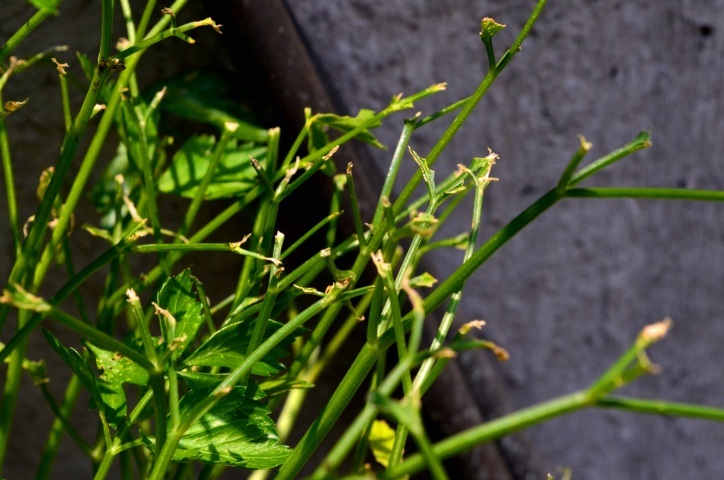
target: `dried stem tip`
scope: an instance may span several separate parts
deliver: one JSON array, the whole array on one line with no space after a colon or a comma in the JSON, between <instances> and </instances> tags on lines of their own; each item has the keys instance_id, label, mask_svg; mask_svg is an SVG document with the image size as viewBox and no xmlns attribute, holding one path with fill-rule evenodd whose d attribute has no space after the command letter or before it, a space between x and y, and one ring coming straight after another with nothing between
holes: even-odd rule
<instances>
[{"instance_id":1,"label":"dried stem tip","mask_svg":"<svg viewBox=\"0 0 724 480\"><path fill-rule=\"evenodd\" d=\"M489 17L484 17L481 22L481 30L480 35L483 40L492 38L494 35L506 27L506 25L497 23L495 20Z\"/></svg>"}]
</instances>

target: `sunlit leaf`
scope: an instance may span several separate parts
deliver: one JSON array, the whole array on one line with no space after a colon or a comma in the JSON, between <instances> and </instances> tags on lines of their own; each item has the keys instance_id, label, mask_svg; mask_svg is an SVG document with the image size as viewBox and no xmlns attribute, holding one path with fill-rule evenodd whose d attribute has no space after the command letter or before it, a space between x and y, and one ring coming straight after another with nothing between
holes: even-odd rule
<instances>
[{"instance_id":1,"label":"sunlit leaf","mask_svg":"<svg viewBox=\"0 0 724 480\"><path fill-rule=\"evenodd\" d=\"M388 466L389 460L393 445L395 436L395 431L390 427L386 421L377 419L373 422L368 439L368 445L374 456L376 461L385 467Z\"/></svg>"},{"instance_id":2,"label":"sunlit leaf","mask_svg":"<svg viewBox=\"0 0 724 480\"><path fill-rule=\"evenodd\" d=\"M422 274L414 277L409 280L410 286L414 288L427 287L432 287L436 282L437 284L437 279L427 272L425 272Z\"/></svg>"},{"instance_id":3,"label":"sunlit leaf","mask_svg":"<svg viewBox=\"0 0 724 480\"><path fill-rule=\"evenodd\" d=\"M148 372L137 364L119 353L101 349L87 342L86 346L94 355L97 368L101 373L97 383L104 404L113 414L107 416L111 425L116 425L126 415L126 396L123 387L124 382L142 386L146 385L149 379Z\"/></svg>"},{"instance_id":4,"label":"sunlit leaf","mask_svg":"<svg viewBox=\"0 0 724 480\"><path fill-rule=\"evenodd\" d=\"M228 325L220 329L211 336L183 362L187 365L194 366L217 367L234 369L245 359L254 324L254 320L247 320L234 324ZM300 328L295 334L291 335L275 347L260 361L255 364L252 369L253 374L265 376L273 375L283 370L284 365L279 361L288 355L287 347L293 341L293 337L302 334L305 330ZM281 328L282 324L271 319L267 324L264 340Z\"/></svg>"},{"instance_id":5,"label":"sunlit leaf","mask_svg":"<svg viewBox=\"0 0 724 480\"><path fill-rule=\"evenodd\" d=\"M248 387L236 386L198 421L189 428L180 440L172 460L177 462L200 461L205 463L222 464L252 469L263 469L272 468L281 464L287 459L291 452L291 448L279 444L275 426L269 415L270 411L266 405L260 401L265 395L257 385L250 383ZM210 394L211 389L190 390L180 401L179 410L182 417L191 409ZM153 437L146 439L152 445Z\"/></svg>"},{"instance_id":6,"label":"sunlit leaf","mask_svg":"<svg viewBox=\"0 0 724 480\"><path fill-rule=\"evenodd\" d=\"M250 162L250 157L257 159L264 166L267 152L266 146L257 146L250 144L237 145L236 141L232 140L226 146L210 184L204 194L204 199L212 199L244 196L250 189L257 185L258 177ZM170 166L163 174L159 180L158 187L161 192L177 194L189 198L193 198L208 169L216 139L208 134L189 138L174 156Z\"/></svg>"}]
</instances>

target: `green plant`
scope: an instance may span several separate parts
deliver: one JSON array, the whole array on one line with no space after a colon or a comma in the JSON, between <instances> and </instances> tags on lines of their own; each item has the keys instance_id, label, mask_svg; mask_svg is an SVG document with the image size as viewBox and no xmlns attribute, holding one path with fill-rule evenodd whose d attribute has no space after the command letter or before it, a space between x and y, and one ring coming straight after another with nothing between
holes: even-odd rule
<instances>
[{"instance_id":1,"label":"green plant","mask_svg":"<svg viewBox=\"0 0 724 480\"><path fill-rule=\"evenodd\" d=\"M129 42L114 56L110 52L115 1L103 0L102 33L97 61L80 56L88 92L76 116L71 115L65 66L57 64L67 132L57 164L41 178L40 203L25 239L17 212L10 144L4 125L23 101L6 102L0 122L0 142L15 262L1 299L0 326L8 332L7 318L14 307L18 323L0 354L8 364L0 415L0 465L8 448L21 374L30 373L57 417L42 452L37 478L48 478L63 434L67 434L92 461L96 478L105 478L117 462L123 478L191 478L195 461L204 465L198 478L215 478L227 466L255 469L254 479L264 478L277 466L276 479L294 479L365 382L369 381L368 400L311 477L337 477L342 462L352 454L350 476L397 478L427 469L434 478L447 478L441 460L487 441L584 407L599 407L723 420L722 409L612 396L614 390L653 369L644 352L667 333L669 320L645 328L628 351L587 389L493 420L433 445L418 413L421 398L456 351L484 347L503 360L506 351L490 342L467 338L475 323L449 335L466 280L510 238L562 199L580 197L617 197L723 201L724 192L649 188L581 188L580 182L650 144L648 132L587 166L579 167L591 146L583 138L555 186L489 239L477 246L483 198L497 155L475 158L453 175L438 181L431 167L517 52L542 10L546 0L540 0L512 46L497 59L492 38L504 26L486 17L480 33L489 62L487 73L473 95L427 117L416 116L405 121L372 219L363 218L357 206L352 165L337 176L331 160L340 146L353 139L379 144L370 131L391 115L445 89L441 83L409 97L397 96L380 112L364 110L354 117L306 112L306 123L287 152L280 151L280 129L260 129L232 106L202 95L192 109L175 82L144 95L134 77L144 50L173 35L188 41L188 31L205 26L220 28L210 19L177 26L175 16L187 1L177 0L150 29L156 2L149 1L137 24L127 1L121 1ZM310 388L363 318L366 342L332 397L297 446L284 446ZM115 128L120 139L115 158L104 169L92 197L100 213L99 224L84 229L108 243L107 251L77 272L68 227L109 134ZM313 174L332 174L335 188L328 212L315 212L319 222L306 233L289 240L277 229L279 210ZM44 368L27 349L27 339L44 324L61 324L83 338L83 349L70 349L45 328L43 334L73 375L59 404L47 388ZM222 300L180 263L189 252L218 252L243 258L234 292ZM15 47L62 2L35 0L39 12L0 49L0 94L7 81L36 63L47 62L47 52L23 61L8 57ZM465 250L462 264L440 284L428 273L417 271L422 257L433 249L459 246ZM165 133L161 110L213 126L216 133L193 136L177 147ZM88 441L74 429L70 414L83 388L90 394L99 422L96 438ZM470 232L448 240L436 237L439 228L469 193L475 199ZM414 131L457 111L453 122L425 158L408 147ZM242 211L253 220L251 228L225 243L207 243L209 236ZM161 195L177 195L190 200L180 223L173 229L157 202ZM67 269L68 283L46 300L38 295L55 261ZM318 232L325 232L327 245L296 265L289 256ZM437 309L444 309L437 338L430 346L421 344L422 320ZM91 140L67 196L60 192L84 134ZM105 271L95 316L78 289ZM232 203L202 226L197 226L201 203L224 197ZM420 167L392 202L397 171L406 157ZM348 196L354 233L345 239L338 230L341 196ZM156 264L146 273L135 272L132 257L152 253ZM97 104L106 105L94 133L86 134ZM368 447L382 467L368 472L364 466ZM402 455L409 436L420 453ZM385 351L395 348L397 362L388 366ZM367 282L363 274L370 265L378 274ZM412 199L421 181L426 193Z\"/></svg>"}]
</instances>

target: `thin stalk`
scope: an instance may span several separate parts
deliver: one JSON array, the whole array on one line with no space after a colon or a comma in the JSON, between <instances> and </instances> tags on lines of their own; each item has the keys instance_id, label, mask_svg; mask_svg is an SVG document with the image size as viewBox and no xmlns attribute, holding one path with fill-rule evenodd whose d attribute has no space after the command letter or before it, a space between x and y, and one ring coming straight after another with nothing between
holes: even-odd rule
<instances>
[{"instance_id":1,"label":"thin stalk","mask_svg":"<svg viewBox=\"0 0 724 480\"><path fill-rule=\"evenodd\" d=\"M185 215L183 222L179 230L179 235L185 236L190 229L201 205L206 191L216 173L216 169L225 151L226 146L234 133L238 128L238 124L234 123L226 123L220 138L215 146L206 172Z\"/></svg>"},{"instance_id":2,"label":"thin stalk","mask_svg":"<svg viewBox=\"0 0 724 480\"><path fill-rule=\"evenodd\" d=\"M153 45L173 36L175 36L188 43L192 44L196 42L184 33L203 26L210 26L220 34L220 26L215 23L210 17L206 19L192 22L176 27L172 27L166 30L148 37L112 56L111 58L117 60L122 60L148 48Z\"/></svg>"},{"instance_id":3,"label":"thin stalk","mask_svg":"<svg viewBox=\"0 0 724 480\"><path fill-rule=\"evenodd\" d=\"M672 402L659 400L627 398L612 396L605 396L596 401L595 406L599 407L617 409L638 413L684 417L702 419L712 421L724 422L724 409L692 404Z\"/></svg>"},{"instance_id":4,"label":"thin stalk","mask_svg":"<svg viewBox=\"0 0 724 480\"><path fill-rule=\"evenodd\" d=\"M255 187L245 197L236 201L204 226L189 239L190 243L200 242L239 212L246 206L259 197L262 191L262 187ZM331 142L324 148L306 156L300 163L308 163L317 162L317 170L322 164L316 161L329 154L336 146L341 145L394 111L388 108L361 125ZM144 288L158 279L162 272L161 267L156 267L147 274L142 282L137 283L133 286L138 289ZM128 287L124 286L112 294L109 301L114 302L120 298ZM359 274L367 263L367 258L362 258L354 269ZM274 180L281 180L286 174L281 168ZM168 260L171 265L181 257L170 255ZM383 235L379 235L376 240L377 246L381 241ZM281 195L284 196L290 189L286 189ZM368 249L366 256L373 249ZM133 56L131 60L139 58Z\"/></svg>"},{"instance_id":5,"label":"thin stalk","mask_svg":"<svg viewBox=\"0 0 724 480\"><path fill-rule=\"evenodd\" d=\"M2 404L0 404L0 466L4 464L5 457L10 439L10 432L13 423L15 407L23 373L22 365L27 347L27 342L23 342L20 346L12 352L9 358L9 364L7 368L5 382L2 397ZM28 321L29 312L25 311L20 311L18 317L19 324L23 324Z\"/></svg>"},{"instance_id":6,"label":"thin stalk","mask_svg":"<svg viewBox=\"0 0 724 480\"><path fill-rule=\"evenodd\" d=\"M87 124L101 87L109 77L110 69L98 66L94 73L94 77L72 129L66 134L61 151L60 158L35 216L35 221L23 246L21 256L17 257L9 277L8 284L17 283L24 277L30 263L36 256L45 233L47 223L52 212L54 204ZM4 464L18 391L23 359L27 343L23 341L19 347L13 351L8 369L2 404L0 406L0 465ZM102 22L100 58L107 56L111 31L113 0L102 0ZM29 312L20 312L17 326L21 329L29 319ZM3 325L10 307L4 306L0 311L0 330ZM35 282L33 290L39 285ZM0 58L4 58L1 51Z\"/></svg>"},{"instance_id":7,"label":"thin stalk","mask_svg":"<svg viewBox=\"0 0 724 480\"><path fill-rule=\"evenodd\" d=\"M498 76L504 69L508 63L520 49L522 43L537 20L547 0L538 0L536 5L523 28L512 45L506 52L495 67L490 69L476 90L467 100L459 113L448 128L429 153L427 157L428 166L432 166L457 133ZM394 206L394 211L399 212L407 202L422 178L422 172L416 172L408 184L404 188Z\"/></svg>"},{"instance_id":8,"label":"thin stalk","mask_svg":"<svg viewBox=\"0 0 724 480\"><path fill-rule=\"evenodd\" d=\"M156 182L153 171L152 159L149 155L149 150L147 140L147 124L142 115L139 108L133 106L129 99L122 108L123 124L125 130L126 146L131 157L135 159L140 167L143 188L145 192L145 202L153 231L153 238L156 243L162 243L161 223L157 203ZM138 137L134 139L127 130L129 125L134 125L138 132ZM161 265L168 273L169 267L163 256L159 254L158 258Z\"/></svg>"},{"instance_id":9,"label":"thin stalk","mask_svg":"<svg viewBox=\"0 0 724 480\"><path fill-rule=\"evenodd\" d=\"M5 118L0 116L0 156L2 160L2 166L6 195L9 228L12 240L13 252L12 258L16 260L20 254L22 240L17 203L15 187L15 181L13 171L9 141L5 124ZM2 103L2 91L0 88L0 106Z\"/></svg>"},{"instance_id":10,"label":"thin stalk","mask_svg":"<svg viewBox=\"0 0 724 480\"><path fill-rule=\"evenodd\" d=\"M586 392L578 392L517 411L447 438L432 446L432 452L435 457L442 460L459 454L485 442L493 440L540 423L590 406L590 398ZM419 453L410 456L393 470L379 475L381 479L392 479L407 475L413 475L425 468L426 464L424 457Z\"/></svg>"},{"instance_id":11,"label":"thin stalk","mask_svg":"<svg viewBox=\"0 0 724 480\"><path fill-rule=\"evenodd\" d=\"M295 140L281 164L279 170L280 171L286 170L294 159L308 133L311 125L311 121L309 117L311 114L310 110L306 107L305 112L306 120L304 125L295 139Z\"/></svg>"},{"instance_id":12,"label":"thin stalk","mask_svg":"<svg viewBox=\"0 0 724 480\"><path fill-rule=\"evenodd\" d=\"M405 120L404 126L392 157L386 178L378 198L390 198L392 194L393 189L401 163L407 151L412 134L415 129L415 125L414 120ZM379 201L373 218L373 225L377 224L383 219L384 211L382 203Z\"/></svg>"},{"instance_id":13,"label":"thin stalk","mask_svg":"<svg viewBox=\"0 0 724 480\"><path fill-rule=\"evenodd\" d=\"M39 385L41 392L49 407L58 421L62 424L63 429L67 432L69 436L86 455L92 457L91 447L82 437L72 424L71 424L67 413L62 411L61 409L55 401L47 386L47 382ZM73 378L78 378L74 374Z\"/></svg>"},{"instance_id":14,"label":"thin stalk","mask_svg":"<svg viewBox=\"0 0 724 480\"><path fill-rule=\"evenodd\" d=\"M106 82L110 75L110 70L97 68L91 83L92 87L88 91L80 111L74 122L73 126L66 136L61 149L60 158L36 213L33 224L23 246L21 255L16 261L9 278L9 283L17 283L29 266L28 259L35 256L40 246L40 242L46 230L46 225L50 218L55 200L59 193L63 181L66 176L72 160L79 145L80 139L87 126L89 119L102 85ZM42 278L36 270L35 285ZM39 270L44 272L47 267L43 268L41 263ZM4 321L4 317L0 321L0 329ZM58 245L57 240L53 245Z\"/></svg>"},{"instance_id":15,"label":"thin stalk","mask_svg":"<svg viewBox=\"0 0 724 480\"><path fill-rule=\"evenodd\" d=\"M597 172L607 167L621 159L628 156L636 151L647 148L651 146L650 136L648 132L640 132L638 136L632 141L627 144L584 167L574 174L571 177L567 184L568 188L576 185Z\"/></svg>"},{"instance_id":16,"label":"thin stalk","mask_svg":"<svg viewBox=\"0 0 724 480\"><path fill-rule=\"evenodd\" d=\"M275 480L289 480L297 478L300 471L326 434L339 417L384 350L366 343L349 369L332 396L295 448L290 456L280 469ZM360 427L364 427L365 423L361 423Z\"/></svg>"},{"instance_id":17,"label":"thin stalk","mask_svg":"<svg viewBox=\"0 0 724 480\"><path fill-rule=\"evenodd\" d=\"M520 50L523 42L527 37L538 19L546 3L546 0L538 0L534 9L512 45L504 54L496 66L496 70L500 71L504 68Z\"/></svg>"},{"instance_id":18,"label":"thin stalk","mask_svg":"<svg viewBox=\"0 0 724 480\"><path fill-rule=\"evenodd\" d=\"M77 375L73 374L67 384L62 404L60 405L44 447L35 477L36 480L44 480L50 478L53 464L56 456L64 433L70 431L67 427L65 419L69 418L75 406L83 387ZM83 445L74 438L77 444L85 451ZM89 456L91 452L86 452Z\"/></svg>"},{"instance_id":19,"label":"thin stalk","mask_svg":"<svg viewBox=\"0 0 724 480\"><path fill-rule=\"evenodd\" d=\"M601 188L575 188L567 189L565 193L566 197L581 198L622 198L645 199L670 200L703 201L724 201L724 191L718 190L696 190L672 188L612 188L605 187Z\"/></svg>"},{"instance_id":20,"label":"thin stalk","mask_svg":"<svg viewBox=\"0 0 724 480\"><path fill-rule=\"evenodd\" d=\"M63 0L56 0L51 6L50 8L41 8L22 26L14 33L0 49L0 62L4 61L20 43L46 19L49 15L53 14L62 1Z\"/></svg>"},{"instance_id":21,"label":"thin stalk","mask_svg":"<svg viewBox=\"0 0 724 480\"><path fill-rule=\"evenodd\" d=\"M246 355L248 356L262 343L267 326L279 292L278 285L280 277L283 272L283 268L279 265L272 265L270 270L269 283L262 305L261 310L258 317L248 345ZM284 235L279 231L275 237L273 257L278 259L281 254L284 239Z\"/></svg>"},{"instance_id":22,"label":"thin stalk","mask_svg":"<svg viewBox=\"0 0 724 480\"><path fill-rule=\"evenodd\" d=\"M148 0L145 7L140 20L136 29L136 39L145 37L152 13L155 12L156 0ZM173 11L177 13L179 10L188 0L176 1L170 8ZM162 20L157 24L155 29L151 33L152 36L156 31L156 29L160 30L162 24L169 23L171 19L167 16L164 16Z\"/></svg>"},{"instance_id":23,"label":"thin stalk","mask_svg":"<svg viewBox=\"0 0 724 480\"><path fill-rule=\"evenodd\" d=\"M133 76L137 65L142 57L142 53L130 58L126 64L126 68L115 83L103 116L94 134L61 212L54 229L50 245L57 245L67 229L73 212L79 200L86 192L85 187L97 159L105 144L106 138L114 122L115 115L122 98L121 93ZM67 135L58 165L64 165L72 160L73 154L77 148L80 137L87 123L86 115L90 116L102 83L99 81L106 78L92 79L92 87L85 99L72 130ZM49 207L44 207L42 202L36 214L36 221L43 220L43 224L47 223L52 205L51 201ZM36 273L36 278L43 278L50 264L50 257L41 262ZM150 33L155 34L166 26L171 20L165 15L155 26ZM175 11L179 11L189 0L177 0L171 7ZM58 173L57 167L43 201L48 197L48 191L57 192L51 196L55 198L59 189L51 191L51 187ZM7 309L0 308L0 330L7 315ZM12 269L19 271L16 275L20 276L27 265L17 263ZM49 209L42 218L38 216L41 211L41 207ZM125 288L118 293L116 300L125 293ZM147 9L153 5L156 1L148 1ZM106 68L102 71L107 75L110 69ZM37 238L30 245L37 243ZM59 175L58 184L62 181ZM84 117L86 122L80 122ZM31 229L32 236L35 229ZM68 171L66 166L63 171ZM30 243L28 238L25 243ZM89 98L93 92L93 98Z\"/></svg>"},{"instance_id":24,"label":"thin stalk","mask_svg":"<svg viewBox=\"0 0 724 480\"><path fill-rule=\"evenodd\" d=\"M458 109L462 107L468 102L470 97L466 97L446 107L428 116L415 121L414 126L415 130L448 114L453 112Z\"/></svg>"},{"instance_id":25,"label":"thin stalk","mask_svg":"<svg viewBox=\"0 0 724 480\"><path fill-rule=\"evenodd\" d=\"M373 420L378 410L375 404L371 402L366 402L365 405L327 455L324 462L319 466L311 476L311 480L321 480L328 477L328 475L336 471L359 439L367 424ZM390 372L387 376L380 384L375 393L381 396L388 397L394 392L394 390L399 384L405 373L408 372L412 365L411 359L408 357L399 362Z\"/></svg>"},{"instance_id":26,"label":"thin stalk","mask_svg":"<svg viewBox=\"0 0 724 480\"><path fill-rule=\"evenodd\" d=\"M120 0L121 10L122 11L126 28L126 33L128 41L132 44L136 44L136 30L131 7L129 1L130 0Z\"/></svg>"},{"instance_id":27,"label":"thin stalk","mask_svg":"<svg viewBox=\"0 0 724 480\"><path fill-rule=\"evenodd\" d=\"M341 197L347 181L346 177L342 175L335 175L332 180L334 187L329 200L330 207L329 208L330 212L340 211ZM334 220L330 222L326 234L326 246L331 249L336 243L338 227L338 222L336 217ZM331 268L334 268L333 263ZM332 270L332 271L334 275L334 270Z\"/></svg>"},{"instance_id":28,"label":"thin stalk","mask_svg":"<svg viewBox=\"0 0 724 480\"><path fill-rule=\"evenodd\" d=\"M580 136L579 138L580 142L579 148L568 163L562 175L561 176L557 185L557 189L561 192L565 190L568 186L572 176L580 163L591 148L591 144L586 141L584 137Z\"/></svg>"},{"instance_id":29,"label":"thin stalk","mask_svg":"<svg viewBox=\"0 0 724 480\"><path fill-rule=\"evenodd\" d=\"M358 201L352 173L352 163L348 163L346 174L347 180L347 184L350 200L350 204L354 221L355 228L360 245L365 245L365 236L362 218L360 213Z\"/></svg>"},{"instance_id":30,"label":"thin stalk","mask_svg":"<svg viewBox=\"0 0 724 480\"><path fill-rule=\"evenodd\" d=\"M389 332L380 338L378 345L365 344L352 365L325 407L297 445L292 454L279 471L276 480L291 480L298 475L299 471L327 434L362 383L379 357L394 341L394 335ZM475 272L478 267L517 233L558 201L557 193L553 190L542 197L492 237L468 261L464 263L425 299L425 311L433 311L447 298L461 287L462 282ZM408 328L413 315L409 313L404 319ZM358 257L358 263L365 265ZM382 236L382 232L374 236Z\"/></svg>"},{"instance_id":31,"label":"thin stalk","mask_svg":"<svg viewBox=\"0 0 724 480\"><path fill-rule=\"evenodd\" d=\"M339 210L328 215L295 241L294 243L283 252L279 258L281 260L283 260L292 253L300 246L305 242L313 235L330 222L339 217L344 211Z\"/></svg>"},{"instance_id":32,"label":"thin stalk","mask_svg":"<svg viewBox=\"0 0 724 480\"><path fill-rule=\"evenodd\" d=\"M59 72L59 84L61 92L62 108L65 127L66 132L68 132L72 126L72 118L71 107L68 88L68 84L66 74L63 69L59 66L58 68Z\"/></svg>"},{"instance_id":33,"label":"thin stalk","mask_svg":"<svg viewBox=\"0 0 724 480\"><path fill-rule=\"evenodd\" d=\"M463 263L467 262L472 257L476 247L482 215L483 199L484 192L487 182L479 180L476 175L466 169L465 171L468 176L472 178L476 188L476 195L474 202L473 213L470 232L467 239L466 248L463 259ZM453 293L442 319L436 335L431 344L430 349L435 350L441 347L444 340L447 336L462 296L462 287ZM414 384L417 391L421 391L421 387L426 381L428 375L435 361L432 357L424 361L419 370L415 378ZM490 166L485 176L486 178L490 171Z\"/></svg>"},{"instance_id":34,"label":"thin stalk","mask_svg":"<svg viewBox=\"0 0 724 480\"><path fill-rule=\"evenodd\" d=\"M94 477L94 480L105 480L115 457L117 455L123 451L122 442L128 434L131 428L135 425L144 409L145 409L153 398L153 392L147 391L134 408L129 416L128 421L119 430L111 445L106 450L100 465Z\"/></svg>"}]
</instances>

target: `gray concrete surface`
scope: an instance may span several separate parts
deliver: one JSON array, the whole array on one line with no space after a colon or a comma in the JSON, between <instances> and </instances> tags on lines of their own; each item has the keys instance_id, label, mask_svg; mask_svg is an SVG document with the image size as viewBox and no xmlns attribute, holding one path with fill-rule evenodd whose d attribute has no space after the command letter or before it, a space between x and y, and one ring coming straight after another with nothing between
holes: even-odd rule
<instances>
[{"instance_id":1,"label":"gray concrete surface","mask_svg":"<svg viewBox=\"0 0 724 480\"><path fill-rule=\"evenodd\" d=\"M662 367L661 375L645 378L625 390L626 394L722 406L724 384L721 380L723 317L724 205L624 200L570 200L557 206L500 251L467 286L460 321L483 317L488 321L487 334L511 351L512 359L500 369L509 388L510 408L519 408L585 387L625 349L643 326L670 315L675 322L669 338L651 351L651 358ZM577 146L576 135L583 134L594 146L590 160L632 139L638 131L653 128L654 147L622 162L586 184L724 189L722 63L724 56L724 2L634 1L550 1L531 37L436 168L441 174L492 147L502 158L493 172L501 181L488 189L484 214L485 238L551 187ZM477 35L480 17L491 16L510 27L496 38L499 51L511 42L535 2L531 1L452 1L359 0L343 2L311 2L287 0L328 80L350 112L369 106L380 107L396 92L411 93L434 82L448 81L448 92L418 107L426 113L472 92L484 71L484 50ZM724 438L723 425L693 420L675 420L603 411L586 411L530 429L528 435L552 474L558 466L571 467L575 479L640 479L717 478L724 469L720 448ZM424 156L445 126L445 122L419 134L411 145ZM440 256L437 274L444 276L460 255L453 253ZM379 135L393 146L400 125L390 120ZM464 231L470 219L462 213L450 231ZM473 379L477 366L461 361ZM375 154L382 167L390 152Z\"/></svg>"},{"instance_id":2,"label":"gray concrete surface","mask_svg":"<svg viewBox=\"0 0 724 480\"><path fill-rule=\"evenodd\" d=\"M518 408L584 387L627 347L641 327L669 315L675 322L670 338L652 350L651 358L662 367L662 374L643 379L625 392L633 395L723 406L724 384L721 380L724 305L722 298L724 247L724 205L705 204L572 200L559 205L502 249L467 286L460 321L481 317L488 321L487 334L511 351L512 360L499 369L509 388L510 408ZM579 0L549 3L534 33L436 168L441 175L491 147L502 157L493 174L501 179L486 194L483 237L487 237L554 184L582 134L594 144L592 159L632 139L640 129L653 128L654 146L612 168L588 184L724 188L722 96L724 45L724 2L662 0L625 2ZM533 1L361 0L334 2L287 0L327 78L348 111L384 105L395 92L409 93L438 81L448 81L448 91L418 106L427 113L470 93L484 73L484 51L477 35L481 16L492 16L510 27L495 38L499 49L511 42L532 7ZM641 479L718 478L723 468L724 426L692 420L677 420L589 410L533 428L527 433L552 474L559 465L572 468L574 479ZM32 97L21 123L12 126L20 182L31 191L45 158L54 158L62 131L54 74L47 71L14 84L5 96ZM88 18L97 18L97 4L83 0L66 0L64 14L38 32L38 46L69 42L75 50L94 51L97 33L87 31ZM149 78L158 78L193 62L197 65L222 62L217 44L200 41L193 50L177 45L146 62ZM45 410L22 409L17 422L20 434L10 457L14 462L7 478L31 478L23 465L36 459L21 440L46 429ZM3 5L0 41L26 16L23 1ZM442 123L420 132L412 146L424 156L446 124ZM394 145L402 117L388 121L379 134L385 144ZM460 254L452 251L439 257L437 276L444 276ZM74 475L85 475L86 467L69 460L72 448L60 459ZM463 212L450 231L463 231L469 223L469 212ZM475 384L476 366L463 357L462 363ZM20 206L25 217L33 212L32 197ZM380 169L390 152L376 152ZM55 128L40 120L58 114ZM0 249L8 249L9 239L2 234ZM3 260L0 271L4 279L8 267Z\"/></svg>"}]
</instances>

